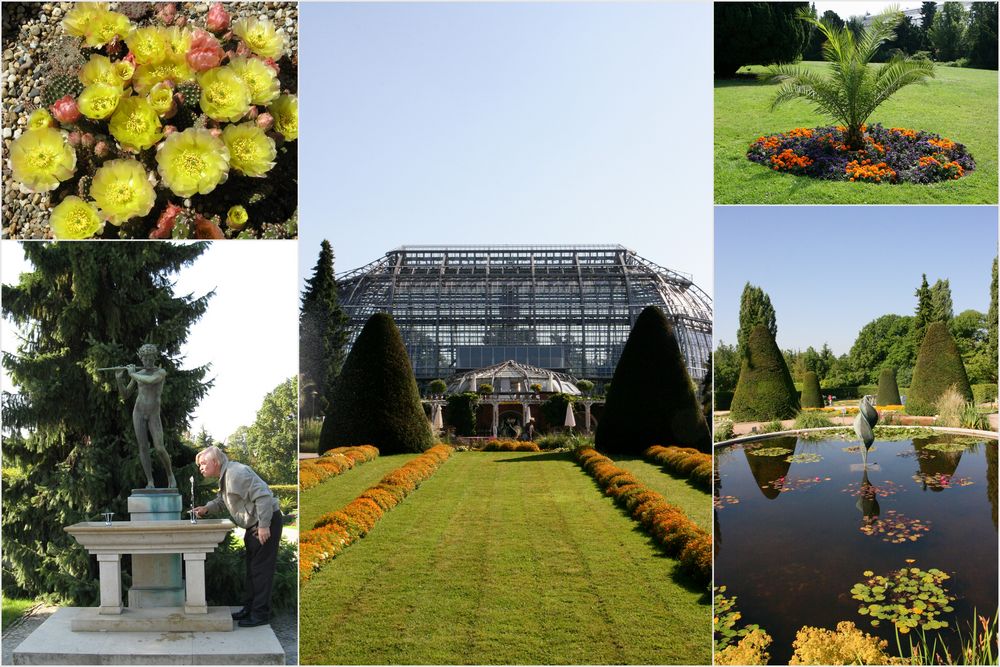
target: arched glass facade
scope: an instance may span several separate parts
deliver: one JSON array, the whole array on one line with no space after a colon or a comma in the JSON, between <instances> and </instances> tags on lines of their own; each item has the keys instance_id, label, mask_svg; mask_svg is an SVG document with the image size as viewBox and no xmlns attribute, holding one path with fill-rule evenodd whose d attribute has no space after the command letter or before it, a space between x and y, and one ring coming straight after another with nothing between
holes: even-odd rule
<instances>
[{"instance_id":1,"label":"arched glass facade","mask_svg":"<svg viewBox=\"0 0 1000 667\"><path fill-rule=\"evenodd\" d=\"M635 319L646 306L660 306L673 325L691 376L698 383L704 375L711 348L712 300L685 275L663 268L621 246L407 246L392 250L376 261L338 276L341 305L351 321L351 343L369 317L378 311L391 313L403 336L418 382L448 377L511 360L601 383L609 381Z\"/></svg>"}]
</instances>

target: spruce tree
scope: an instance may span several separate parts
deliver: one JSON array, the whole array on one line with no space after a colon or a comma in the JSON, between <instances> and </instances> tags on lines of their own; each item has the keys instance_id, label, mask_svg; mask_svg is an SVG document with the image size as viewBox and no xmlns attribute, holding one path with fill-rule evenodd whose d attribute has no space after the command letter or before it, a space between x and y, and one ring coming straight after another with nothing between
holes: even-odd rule
<instances>
[{"instance_id":1,"label":"spruce tree","mask_svg":"<svg viewBox=\"0 0 1000 667\"><path fill-rule=\"evenodd\" d=\"M966 401L972 401L973 397L966 370L955 342L948 329L947 325L942 322L932 322L928 327L918 354L910 389L906 404L906 413L916 415L933 415L937 413L937 401L948 388L954 386Z\"/></svg>"},{"instance_id":2,"label":"spruce tree","mask_svg":"<svg viewBox=\"0 0 1000 667\"><path fill-rule=\"evenodd\" d=\"M653 305L641 312L627 340L615 370L612 381L614 389L607 397L603 414L595 435L595 447L602 452L612 454L640 455L646 449L654 444L693 447L706 452L711 450L711 438L708 427L672 327L661 310Z\"/></svg>"},{"instance_id":3,"label":"spruce tree","mask_svg":"<svg viewBox=\"0 0 1000 667\"><path fill-rule=\"evenodd\" d=\"M823 403L819 382L816 373L811 371L806 371L803 376L801 399L801 408L823 408Z\"/></svg>"},{"instance_id":4,"label":"spruce tree","mask_svg":"<svg viewBox=\"0 0 1000 667\"><path fill-rule=\"evenodd\" d=\"M766 325L758 324L752 330L731 405L731 418L736 421L764 421L793 418L800 408L800 403L785 361Z\"/></svg>"},{"instance_id":5,"label":"spruce tree","mask_svg":"<svg viewBox=\"0 0 1000 667\"><path fill-rule=\"evenodd\" d=\"M922 282L919 288L914 292L918 300L912 325L912 332L914 349L919 350L921 344L928 324L933 321L934 311L931 291L927 281L926 274L922 274Z\"/></svg>"},{"instance_id":6,"label":"spruce tree","mask_svg":"<svg viewBox=\"0 0 1000 667\"><path fill-rule=\"evenodd\" d=\"M302 376L301 391L315 391L320 399L318 403L301 396L300 400L303 416L316 417L315 413L326 412L333 399L333 385L343 366L348 338L348 319L340 306L337 286L334 275L334 254L330 243L324 239L312 276L307 282L301 297L300 314L300 372Z\"/></svg>"},{"instance_id":7,"label":"spruce tree","mask_svg":"<svg viewBox=\"0 0 1000 667\"><path fill-rule=\"evenodd\" d=\"M777 337L776 314L769 297L760 287L754 286L747 282L741 295L739 318L739 327L737 333L737 343L742 359L746 356L749 337L754 327L759 324L764 324L773 339Z\"/></svg>"},{"instance_id":8,"label":"spruce tree","mask_svg":"<svg viewBox=\"0 0 1000 667\"><path fill-rule=\"evenodd\" d=\"M93 560L62 528L81 521L100 520L102 511L114 511L116 520L128 520L126 501L132 489L146 486L131 420L132 400L123 401L115 384L115 372L99 372L95 369L137 363L136 350L148 341L160 350L158 365L168 372L160 406L165 445L178 480L194 474L193 451L182 443L190 415L210 385L204 379L208 367L180 370L180 353L191 325L206 311L210 294L198 298L174 295L172 275L192 263L205 249L204 244L67 242L47 244L26 242L22 247L34 270L21 275L18 284L2 286L3 313L24 333L16 352L4 351L4 362L18 393L3 395L4 450L3 545L4 592L8 594L49 597L68 604L88 606L97 600L98 581ZM166 474L154 462L154 476L159 487L165 486Z\"/></svg>"},{"instance_id":9,"label":"spruce tree","mask_svg":"<svg viewBox=\"0 0 1000 667\"><path fill-rule=\"evenodd\" d=\"M430 424L423 410L411 364L400 333L391 316L385 313L377 313L368 320L355 342L334 385L333 398L322 428L319 444L319 454L335 447L366 444L376 446L382 455L411 452L423 452L434 444Z\"/></svg>"},{"instance_id":10,"label":"spruce tree","mask_svg":"<svg viewBox=\"0 0 1000 667\"><path fill-rule=\"evenodd\" d=\"M942 321L948 323L954 318L952 299L949 280L945 279L938 279L930 288L931 310L931 321Z\"/></svg>"},{"instance_id":11,"label":"spruce tree","mask_svg":"<svg viewBox=\"0 0 1000 667\"><path fill-rule=\"evenodd\" d=\"M876 405L882 406L889 405L900 405L901 401L896 376L896 372L894 368L883 368L880 372L876 400Z\"/></svg>"},{"instance_id":12,"label":"spruce tree","mask_svg":"<svg viewBox=\"0 0 1000 667\"><path fill-rule=\"evenodd\" d=\"M992 266L992 274L990 288L990 304L987 316L988 335L986 352L989 361L986 365L992 372L991 378L993 383L997 383L998 355L998 261L995 257Z\"/></svg>"}]
</instances>

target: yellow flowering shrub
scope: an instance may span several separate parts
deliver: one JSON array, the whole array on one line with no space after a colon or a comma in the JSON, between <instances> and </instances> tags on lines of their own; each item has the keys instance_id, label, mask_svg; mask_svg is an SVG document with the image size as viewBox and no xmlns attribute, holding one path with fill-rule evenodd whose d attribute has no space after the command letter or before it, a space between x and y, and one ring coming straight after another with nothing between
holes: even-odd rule
<instances>
[{"instance_id":1,"label":"yellow flowering shrub","mask_svg":"<svg viewBox=\"0 0 1000 667\"><path fill-rule=\"evenodd\" d=\"M145 216L150 212L155 201L155 193L147 173L141 164L133 159L110 160L96 171L91 185L90 194L107 221L115 225L120 225L131 218Z\"/></svg>"},{"instance_id":2,"label":"yellow flowering shrub","mask_svg":"<svg viewBox=\"0 0 1000 667\"><path fill-rule=\"evenodd\" d=\"M715 653L714 660L714 665L767 665L770 658L769 648L773 639L761 629L757 628L752 630L735 645L731 645Z\"/></svg>"},{"instance_id":3,"label":"yellow flowering shrub","mask_svg":"<svg viewBox=\"0 0 1000 667\"><path fill-rule=\"evenodd\" d=\"M237 125L229 125L223 130L222 137L230 153L230 166L247 176L258 177L263 175L275 166L276 149L274 142L266 133L253 122L248 122Z\"/></svg>"},{"instance_id":4,"label":"yellow flowering shrub","mask_svg":"<svg viewBox=\"0 0 1000 667\"><path fill-rule=\"evenodd\" d=\"M76 196L71 195L66 197L53 209L49 222L50 227L56 239L84 239L92 237L104 226L96 208L91 204Z\"/></svg>"},{"instance_id":5,"label":"yellow flowering shrub","mask_svg":"<svg viewBox=\"0 0 1000 667\"><path fill-rule=\"evenodd\" d=\"M249 87L233 70L227 67L219 67L207 71L199 76L199 83L202 89L200 104L202 111L210 118L214 120L235 122L241 120L249 110L251 103L251 95Z\"/></svg>"},{"instance_id":6,"label":"yellow flowering shrub","mask_svg":"<svg viewBox=\"0 0 1000 667\"><path fill-rule=\"evenodd\" d=\"M288 141L292 141L298 138L298 112L297 97L293 95L280 95L268 109L274 119L274 129L280 133Z\"/></svg>"},{"instance_id":7,"label":"yellow flowering shrub","mask_svg":"<svg viewBox=\"0 0 1000 667\"><path fill-rule=\"evenodd\" d=\"M788 665L878 665L905 664L901 659L892 657L885 651L889 642L867 634L858 629L853 622L843 621L838 623L836 631L807 626L799 630L793 643L794 653Z\"/></svg>"},{"instance_id":8,"label":"yellow flowering shrub","mask_svg":"<svg viewBox=\"0 0 1000 667\"><path fill-rule=\"evenodd\" d=\"M62 23L64 29L68 35L76 37L85 37L88 29L99 13L108 11L108 2L80 2L75 4L73 8L66 13Z\"/></svg>"},{"instance_id":9,"label":"yellow flowering shrub","mask_svg":"<svg viewBox=\"0 0 1000 667\"><path fill-rule=\"evenodd\" d=\"M157 84L169 80L177 84L194 80L196 75L187 63L183 56L172 56L157 64L142 65L138 66L132 79L134 89L137 93L146 94Z\"/></svg>"},{"instance_id":10,"label":"yellow flowering shrub","mask_svg":"<svg viewBox=\"0 0 1000 667\"><path fill-rule=\"evenodd\" d=\"M156 155L159 173L165 184L178 196L189 197L195 194L208 194L227 179L228 175L230 153L224 142L205 129L190 128L185 131L169 135Z\"/></svg>"},{"instance_id":11,"label":"yellow flowering shrub","mask_svg":"<svg viewBox=\"0 0 1000 667\"><path fill-rule=\"evenodd\" d=\"M34 192L45 192L55 189L61 181L68 180L75 172L77 160L75 151L68 141L66 133L52 127L45 127L36 129L29 129L12 142L10 149L10 163L13 176L26 190Z\"/></svg>"}]
</instances>

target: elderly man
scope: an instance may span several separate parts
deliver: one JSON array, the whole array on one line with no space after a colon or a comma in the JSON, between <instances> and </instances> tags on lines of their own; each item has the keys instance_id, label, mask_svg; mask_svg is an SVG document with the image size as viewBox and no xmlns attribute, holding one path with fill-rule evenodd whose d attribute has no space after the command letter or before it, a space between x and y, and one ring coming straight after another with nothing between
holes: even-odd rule
<instances>
[{"instance_id":1,"label":"elderly man","mask_svg":"<svg viewBox=\"0 0 1000 667\"><path fill-rule=\"evenodd\" d=\"M217 447L211 446L198 453L196 461L203 476L219 478L219 492L216 498L205 505L194 508L196 516L201 517L225 507L236 524L245 529L246 569L243 609L232 614L240 627L253 627L269 623L272 587L282 527L282 518L278 502L266 484L249 466L231 460Z\"/></svg>"}]
</instances>

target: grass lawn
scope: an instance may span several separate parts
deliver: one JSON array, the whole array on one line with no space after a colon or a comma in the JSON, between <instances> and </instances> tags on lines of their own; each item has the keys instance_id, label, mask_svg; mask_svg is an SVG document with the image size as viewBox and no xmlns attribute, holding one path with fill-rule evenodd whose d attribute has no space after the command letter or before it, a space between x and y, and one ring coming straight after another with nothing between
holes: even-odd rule
<instances>
[{"instance_id":1,"label":"grass lawn","mask_svg":"<svg viewBox=\"0 0 1000 667\"><path fill-rule=\"evenodd\" d=\"M627 458L623 457L614 459L615 465L630 472L641 482L664 497L667 501L683 509L690 519L701 528L709 532L713 530L713 510L709 494L688 483L685 479L673 476L658 465L647 462L640 458Z\"/></svg>"},{"instance_id":2,"label":"grass lawn","mask_svg":"<svg viewBox=\"0 0 1000 667\"><path fill-rule=\"evenodd\" d=\"M18 618L35 605L37 601L33 599L23 598L11 598L7 596L3 596L2 601L2 628L4 631Z\"/></svg>"},{"instance_id":3,"label":"grass lawn","mask_svg":"<svg viewBox=\"0 0 1000 667\"><path fill-rule=\"evenodd\" d=\"M751 142L762 135L784 132L796 127L812 127L837 124L814 112L812 105L798 100L786 104L771 113L770 104L777 86L748 78L715 81L715 203L720 204L997 204L997 125L998 97L997 71L935 67L936 76L928 84L907 86L877 109L869 121L888 127L902 127L933 132L965 145L977 163L976 170L957 180L927 185L906 184L890 185L826 181L772 171L746 159L746 150ZM825 70L825 63L808 62L803 64L810 69ZM740 71L762 72L765 68L754 66Z\"/></svg>"},{"instance_id":4,"label":"grass lawn","mask_svg":"<svg viewBox=\"0 0 1000 667\"><path fill-rule=\"evenodd\" d=\"M358 464L338 476L330 477L316 486L300 493L299 502L299 522L302 530L311 530L316 520L325 513L340 509L368 488L378 483L385 475L416 457L418 454L396 454L398 455L380 456L369 462Z\"/></svg>"},{"instance_id":5,"label":"grass lawn","mask_svg":"<svg viewBox=\"0 0 1000 667\"><path fill-rule=\"evenodd\" d=\"M594 481L565 454L500 452L458 452L401 504L386 515L372 532L323 568L301 590L300 660L304 664L636 664L708 664L711 659L711 611L709 594L681 574L675 560L664 557L637 525L601 494Z\"/></svg>"}]
</instances>

